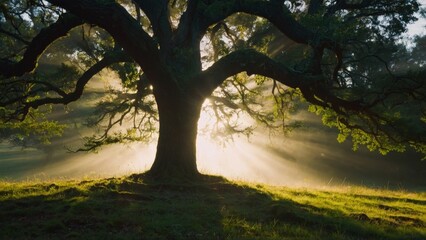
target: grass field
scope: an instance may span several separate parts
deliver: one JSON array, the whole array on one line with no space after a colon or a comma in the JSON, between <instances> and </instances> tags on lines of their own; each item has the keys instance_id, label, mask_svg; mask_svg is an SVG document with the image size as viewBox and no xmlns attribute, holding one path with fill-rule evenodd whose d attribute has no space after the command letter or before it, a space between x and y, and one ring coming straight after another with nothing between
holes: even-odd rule
<instances>
[{"instance_id":1,"label":"grass field","mask_svg":"<svg viewBox=\"0 0 426 240\"><path fill-rule=\"evenodd\" d=\"M372 189L348 186L337 188L314 189L277 187L229 181L219 177L207 176L201 183L164 183L154 182L143 176L135 175L127 177L104 179L68 180L45 182L0 182L0 239L281 239L426 239L426 193L420 193Z\"/></svg>"}]
</instances>

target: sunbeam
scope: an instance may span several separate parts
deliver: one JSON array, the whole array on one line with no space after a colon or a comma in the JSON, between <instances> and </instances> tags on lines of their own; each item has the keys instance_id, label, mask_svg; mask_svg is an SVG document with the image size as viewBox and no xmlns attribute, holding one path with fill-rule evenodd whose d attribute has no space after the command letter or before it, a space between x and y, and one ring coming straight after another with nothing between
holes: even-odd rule
<instances>
[{"instance_id":1,"label":"sunbeam","mask_svg":"<svg viewBox=\"0 0 426 240\"><path fill-rule=\"evenodd\" d=\"M231 179L279 185L296 186L319 186L341 184L357 184L361 185L395 187L425 186L421 180L426 174L425 162L419 161L421 156L413 153L397 154L383 156L363 150L356 152L352 151L350 143L339 144L335 139L336 133L319 125L319 119L315 120L316 116L305 115L306 121L311 123L308 127L296 130L289 137L271 136L263 131L257 131L249 138L244 136L234 137L233 141L223 144L204 134L199 134L197 144L198 168L202 173L220 175ZM156 148L155 144L145 145L141 143L124 145L115 145L106 147L99 153L68 153L62 148L58 148L48 160L45 152L40 150L32 149L23 150L17 147L12 148L5 144L1 144L0 177L12 180L63 178L98 177L110 177L142 172L149 169L155 156ZM200 125L207 124L212 120L207 116L201 116ZM67 144L67 139L62 141Z\"/></svg>"}]
</instances>

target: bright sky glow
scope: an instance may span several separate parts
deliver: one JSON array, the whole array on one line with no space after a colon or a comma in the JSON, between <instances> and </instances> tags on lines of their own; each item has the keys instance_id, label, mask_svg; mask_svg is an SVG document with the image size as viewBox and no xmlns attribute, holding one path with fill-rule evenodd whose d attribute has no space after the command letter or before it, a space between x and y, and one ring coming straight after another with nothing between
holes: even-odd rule
<instances>
[{"instance_id":1,"label":"bright sky glow","mask_svg":"<svg viewBox=\"0 0 426 240\"><path fill-rule=\"evenodd\" d=\"M422 35L426 34L426 20L425 18L421 18L421 16L419 16L419 20L414 23L413 23L408 26L408 30L407 35L410 37L412 37L416 35ZM422 8L426 8L426 0L419 0L422 6Z\"/></svg>"}]
</instances>

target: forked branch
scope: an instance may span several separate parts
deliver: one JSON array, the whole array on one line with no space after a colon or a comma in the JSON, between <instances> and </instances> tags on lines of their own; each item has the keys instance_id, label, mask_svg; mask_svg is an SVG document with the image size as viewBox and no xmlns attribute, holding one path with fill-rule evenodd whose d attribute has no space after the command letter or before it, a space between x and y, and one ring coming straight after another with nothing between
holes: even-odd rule
<instances>
[{"instance_id":1,"label":"forked branch","mask_svg":"<svg viewBox=\"0 0 426 240\"><path fill-rule=\"evenodd\" d=\"M0 76L8 78L14 76L20 76L24 74L33 70L37 65L37 61L40 56L46 49L46 48L56 40L64 36L73 28L84 23L81 19L71 14L66 13L59 17L58 21L48 27L44 29L31 41L26 50L24 54L22 59L18 62L14 62L0 59Z\"/></svg>"}]
</instances>

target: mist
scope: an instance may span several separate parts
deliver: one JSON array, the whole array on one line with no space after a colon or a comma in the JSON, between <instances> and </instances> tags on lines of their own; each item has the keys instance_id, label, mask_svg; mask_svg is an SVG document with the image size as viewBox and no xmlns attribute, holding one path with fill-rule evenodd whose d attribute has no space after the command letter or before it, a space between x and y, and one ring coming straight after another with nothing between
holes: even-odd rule
<instances>
[{"instance_id":1,"label":"mist","mask_svg":"<svg viewBox=\"0 0 426 240\"><path fill-rule=\"evenodd\" d=\"M250 138L238 137L224 146L203 135L199 135L197 146L198 167L201 172L208 174L221 175L230 179L278 185L305 187L356 185L385 188L412 189L426 189L426 162L421 160L421 155L412 152L400 153L391 153L385 156L363 149L354 152L349 141L339 145L336 139L337 134L335 130L322 126L319 119L314 114L304 113L305 127L295 130L288 137L278 136L272 136L258 131ZM24 149L3 143L0 146L0 178L13 181L81 178L102 177L114 177L143 172L149 169L155 156L156 148L155 143L147 144L138 143L123 145L113 145L104 148L97 153L69 153L64 146L80 141L74 136L68 136L69 140L62 138L61 142L54 143L54 151L48 151L41 149Z\"/></svg>"},{"instance_id":2,"label":"mist","mask_svg":"<svg viewBox=\"0 0 426 240\"><path fill-rule=\"evenodd\" d=\"M325 127L318 116L301 110L294 118L302 122L304 126L296 129L287 136L271 135L265 130L259 128L248 138L244 136L236 137L231 141L221 144L200 132L198 137L197 148L198 169L203 173L223 176L230 179L269 184L302 187L310 187L360 185L373 187L399 189L422 190L426 189L426 161L421 161L422 156L414 152L393 153L383 156L376 152L370 152L363 147L354 153L350 141L341 144L337 142L337 130ZM69 149L77 149L82 143L81 137L93 134L93 130L84 126L85 118L93 112L93 106L105 95L102 89L114 86L114 78L105 73L92 81L81 99L65 108L60 106L55 107L54 117L59 120L66 120L70 126L60 138L53 139L52 144L35 148L24 148L4 142L0 143L0 179L11 181L114 177L144 172L151 167L156 153L156 141L147 144L137 143L122 145L118 144L104 147L97 153L79 152L70 154ZM202 115L201 119L209 118Z\"/></svg>"}]
</instances>

